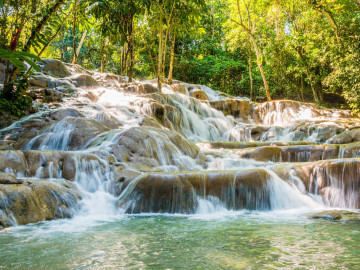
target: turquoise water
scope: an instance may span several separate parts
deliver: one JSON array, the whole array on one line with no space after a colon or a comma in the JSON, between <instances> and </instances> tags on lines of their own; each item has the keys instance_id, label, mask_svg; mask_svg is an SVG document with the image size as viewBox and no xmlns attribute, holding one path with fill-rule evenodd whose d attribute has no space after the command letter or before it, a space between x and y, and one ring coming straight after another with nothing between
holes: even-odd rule
<instances>
[{"instance_id":1,"label":"turquoise water","mask_svg":"<svg viewBox=\"0 0 360 270\"><path fill-rule=\"evenodd\" d=\"M134 269L360 269L360 222L332 222L324 220L309 220L300 213L284 212L242 212L230 213L225 214L181 216L171 215L123 216L116 218L107 218L95 219L87 217L79 217L69 220L59 220L9 228L0 232L0 268L7 269Z\"/></svg>"}]
</instances>

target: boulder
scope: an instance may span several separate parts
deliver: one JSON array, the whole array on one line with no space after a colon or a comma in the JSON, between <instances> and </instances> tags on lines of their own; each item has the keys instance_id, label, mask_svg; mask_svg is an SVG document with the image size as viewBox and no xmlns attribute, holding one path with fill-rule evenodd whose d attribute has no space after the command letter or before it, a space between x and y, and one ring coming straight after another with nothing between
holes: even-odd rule
<instances>
[{"instance_id":1,"label":"boulder","mask_svg":"<svg viewBox=\"0 0 360 270\"><path fill-rule=\"evenodd\" d=\"M64 63L58 60L54 59L42 59L41 63L40 61L39 63L44 73L57 78L64 78L70 76L71 74L70 70L64 65Z\"/></svg>"},{"instance_id":2,"label":"boulder","mask_svg":"<svg viewBox=\"0 0 360 270\"><path fill-rule=\"evenodd\" d=\"M76 87L87 88L92 88L99 87L100 85L93 77L87 74L77 74L70 77L72 81Z\"/></svg>"},{"instance_id":3,"label":"boulder","mask_svg":"<svg viewBox=\"0 0 360 270\"><path fill-rule=\"evenodd\" d=\"M192 97L202 101L209 101L209 97L207 95L203 90L199 89L194 89L190 91L189 94Z\"/></svg>"},{"instance_id":4,"label":"boulder","mask_svg":"<svg viewBox=\"0 0 360 270\"><path fill-rule=\"evenodd\" d=\"M335 136L328 140L328 143L335 144L343 144L360 141L360 128L354 127L354 128L347 130Z\"/></svg>"},{"instance_id":5,"label":"boulder","mask_svg":"<svg viewBox=\"0 0 360 270\"><path fill-rule=\"evenodd\" d=\"M74 185L61 181L56 183L52 183L47 181L36 181L24 180L22 184L11 185L5 184L0 184L0 227L6 227L16 225L21 225L31 223L59 218L68 218L72 216L73 212L76 208L78 202L81 198Z\"/></svg>"},{"instance_id":6,"label":"boulder","mask_svg":"<svg viewBox=\"0 0 360 270\"><path fill-rule=\"evenodd\" d=\"M170 86L172 87L171 88L176 92L181 94L188 95L188 91L185 85L183 84L174 84Z\"/></svg>"},{"instance_id":7,"label":"boulder","mask_svg":"<svg viewBox=\"0 0 360 270\"><path fill-rule=\"evenodd\" d=\"M174 168L174 166L181 170L188 170L196 168L196 159L200 153L200 149L194 144L183 137L178 133L169 130L150 127L134 127L123 132L118 138L117 142L111 146L112 148L112 152L119 161L129 162L133 166L140 168L145 165L144 171L148 169L147 167L153 167L166 166Z\"/></svg>"},{"instance_id":8,"label":"boulder","mask_svg":"<svg viewBox=\"0 0 360 270\"><path fill-rule=\"evenodd\" d=\"M315 219L323 219L333 221L341 220L347 222L360 222L360 212L351 211L343 210L326 210L328 211L324 211L307 215L308 218Z\"/></svg>"},{"instance_id":9,"label":"boulder","mask_svg":"<svg viewBox=\"0 0 360 270\"><path fill-rule=\"evenodd\" d=\"M82 117L84 116L75 109L71 108L66 108L64 109L59 109L55 111L50 113L49 117L53 120L58 121L60 121L66 118L67 117L73 117L75 118Z\"/></svg>"},{"instance_id":10,"label":"boulder","mask_svg":"<svg viewBox=\"0 0 360 270\"><path fill-rule=\"evenodd\" d=\"M111 129L117 129L121 127L122 125L115 117L110 114L105 112L102 112L95 115L94 119L105 126Z\"/></svg>"},{"instance_id":11,"label":"boulder","mask_svg":"<svg viewBox=\"0 0 360 270\"><path fill-rule=\"evenodd\" d=\"M38 74L29 78L29 84L32 86L36 86L44 88L46 88L48 85L49 78L42 74Z\"/></svg>"},{"instance_id":12,"label":"boulder","mask_svg":"<svg viewBox=\"0 0 360 270\"><path fill-rule=\"evenodd\" d=\"M226 100L211 101L210 104L212 107L218 110L223 112L226 115L231 115L235 117L236 118L240 118L247 119L250 114L250 103L248 100L238 99L224 99Z\"/></svg>"},{"instance_id":13,"label":"boulder","mask_svg":"<svg viewBox=\"0 0 360 270\"><path fill-rule=\"evenodd\" d=\"M149 83L145 83L144 85L143 83L143 91L144 91L143 93L149 94L154 93L158 93L159 91L159 89L155 86L154 85Z\"/></svg>"}]
</instances>

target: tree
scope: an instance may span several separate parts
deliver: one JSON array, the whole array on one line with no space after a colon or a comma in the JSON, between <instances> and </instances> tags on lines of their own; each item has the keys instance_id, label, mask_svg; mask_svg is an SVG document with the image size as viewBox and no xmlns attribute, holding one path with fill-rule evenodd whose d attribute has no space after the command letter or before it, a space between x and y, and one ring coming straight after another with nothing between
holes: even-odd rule
<instances>
[{"instance_id":1,"label":"tree","mask_svg":"<svg viewBox=\"0 0 360 270\"><path fill-rule=\"evenodd\" d=\"M263 65L263 56L260 49L258 41L256 37L256 24L252 17L251 8L255 6L256 1L253 2L250 0L246 4L245 0L242 0L242 3L240 3L240 0L236 0L237 13L239 21L235 19L231 20L238 25L247 33L255 51L257 60L257 64L261 74L263 81L266 93L267 100L270 101L271 99L268 82L265 73Z\"/></svg>"}]
</instances>

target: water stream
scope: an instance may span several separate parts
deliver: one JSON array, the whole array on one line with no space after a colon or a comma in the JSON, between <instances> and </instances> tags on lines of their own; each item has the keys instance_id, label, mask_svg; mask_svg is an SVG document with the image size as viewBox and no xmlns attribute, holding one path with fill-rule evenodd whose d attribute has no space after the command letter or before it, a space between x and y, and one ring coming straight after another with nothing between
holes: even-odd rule
<instances>
[{"instance_id":1,"label":"water stream","mask_svg":"<svg viewBox=\"0 0 360 270\"><path fill-rule=\"evenodd\" d=\"M12 149L0 153L0 170L24 182L13 185L0 185L0 219L0 226L11 227L0 230L0 268L26 269L98 269L121 268L150 269L354 269L360 268L360 223L309 219L307 215L325 210L344 209L355 211L359 209L360 165L358 144L344 144L337 146L329 144L335 136L360 123L346 112L322 109L310 104L287 101L278 101L256 105L243 98L229 98L205 86L195 86L198 91L203 91L209 100L199 100L191 96L194 85L184 84L186 91L177 92L175 87L165 85L162 93L143 90L156 88L148 82L129 85L109 80L102 81L102 74L93 74L102 85L90 89L80 88L56 107L49 107L0 131L1 141L13 143ZM32 221L23 221L17 206L10 203L9 186L23 187L17 194L33 194L30 187L50 182L60 202L53 207L58 210L70 209L70 216L58 215L35 220L41 222L23 225ZM60 197L65 187L77 193L68 197L68 189ZM28 214L26 201L23 211ZM39 201L40 208L47 204ZM44 219L65 218L49 221Z\"/></svg>"}]
</instances>

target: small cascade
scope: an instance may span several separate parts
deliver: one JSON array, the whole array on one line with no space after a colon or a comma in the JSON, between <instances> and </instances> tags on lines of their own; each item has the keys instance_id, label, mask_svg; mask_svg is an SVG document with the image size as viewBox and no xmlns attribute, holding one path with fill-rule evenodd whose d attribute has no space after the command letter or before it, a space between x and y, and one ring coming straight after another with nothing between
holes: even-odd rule
<instances>
[{"instance_id":1,"label":"small cascade","mask_svg":"<svg viewBox=\"0 0 360 270\"><path fill-rule=\"evenodd\" d=\"M269 193L271 209L275 210L279 210L299 208L307 208L311 209L322 208L322 204L317 202L310 196L308 196L303 187L293 176L292 179L293 181L289 183L285 182L278 176L274 172L268 171L271 176L270 180L268 184Z\"/></svg>"},{"instance_id":2,"label":"small cascade","mask_svg":"<svg viewBox=\"0 0 360 270\"><path fill-rule=\"evenodd\" d=\"M115 189L113 185L114 183L114 179L113 174L107 162L95 156L91 159L87 158L83 158L80 156L74 156L75 161L76 171L74 182L81 193L83 198L80 204L78 215L103 216L115 215L118 211L116 204Z\"/></svg>"},{"instance_id":3,"label":"small cascade","mask_svg":"<svg viewBox=\"0 0 360 270\"><path fill-rule=\"evenodd\" d=\"M359 203L360 199L359 189L360 183L358 176L360 172L358 161L349 160L346 162L336 162L322 166L316 167L311 174L310 183L311 192L316 195L321 195L326 205L333 207L347 208L356 209L360 207Z\"/></svg>"},{"instance_id":4,"label":"small cascade","mask_svg":"<svg viewBox=\"0 0 360 270\"><path fill-rule=\"evenodd\" d=\"M24 150L34 149L46 151L47 150L68 150L68 145L71 138L72 133L76 127L65 122L61 121L52 127L46 132L35 137L31 140L25 145Z\"/></svg>"},{"instance_id":5,"label":"small cascade","mask_svg":"<svg viewBox=\"0 0 360 270\"><path fill-rule=\"evenodd\" d=\"M181 112L181 129L184 134L188 138L192 141L216 141L223 140L223 131L229 130L233 128L234 126L233 122L227 117L225 117L223 113L216 110L212 108L207 104L199 101L195 99L182 95L169 95L170 102Z\"/></svg>"}]
</instances>

